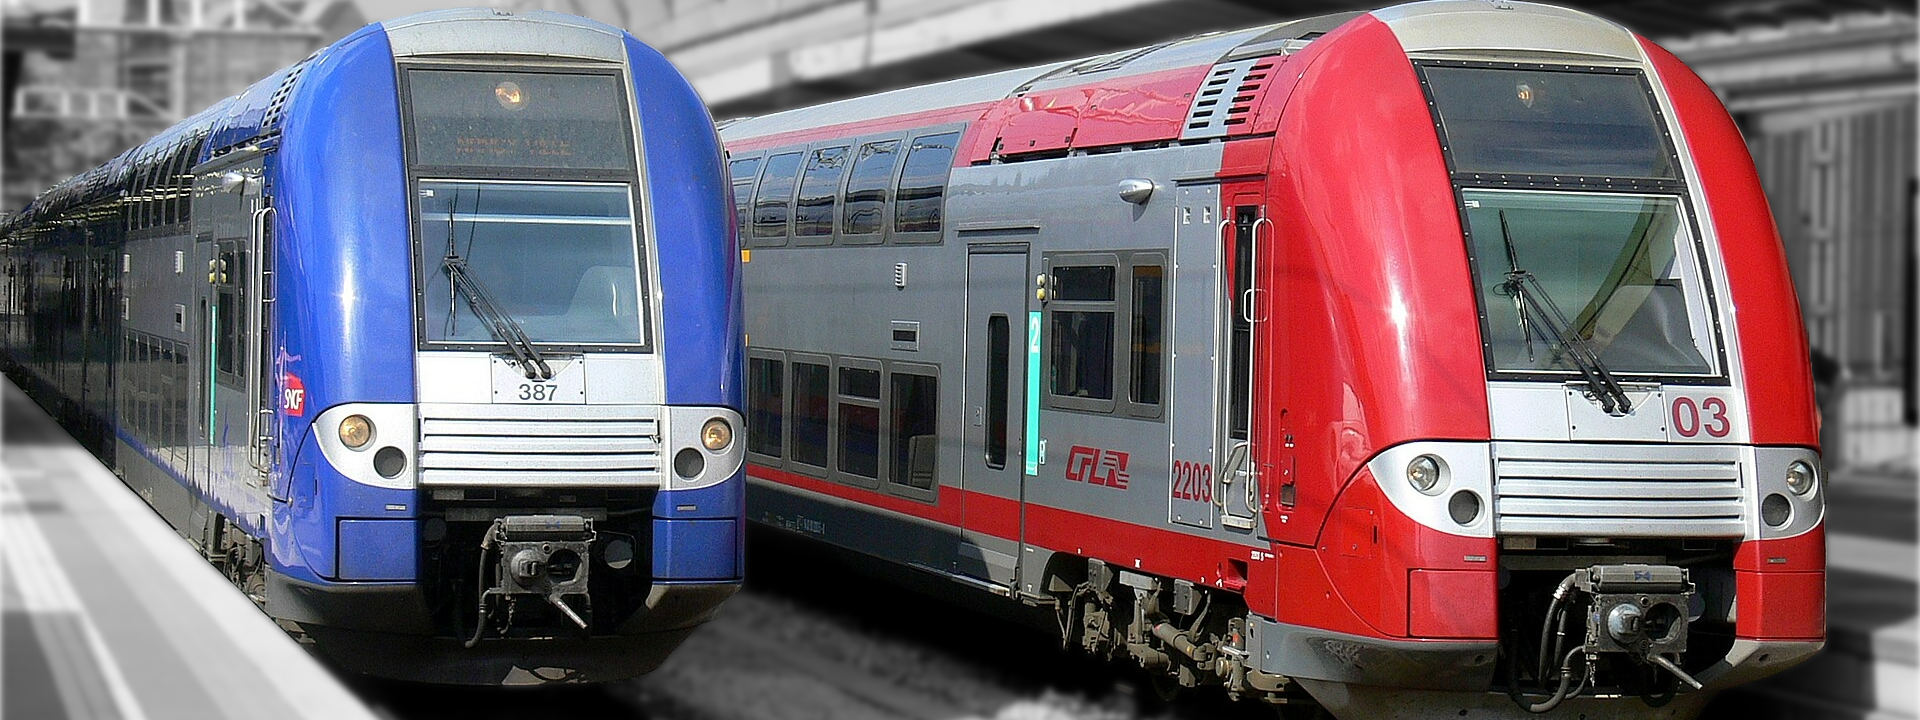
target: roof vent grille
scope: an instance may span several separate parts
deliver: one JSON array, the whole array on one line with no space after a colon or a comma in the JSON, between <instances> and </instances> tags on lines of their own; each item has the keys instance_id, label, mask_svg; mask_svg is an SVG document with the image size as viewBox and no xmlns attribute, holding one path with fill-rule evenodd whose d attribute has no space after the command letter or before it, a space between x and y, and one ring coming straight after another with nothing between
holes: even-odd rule
<instances>
[{"instance_id":1,"label":"roof vent grille","mask_svg":"<svg viewBox=\"0 0 1920 720\"><path fill-rule=\"evenodd\" d=\"M1203 82L1193 101L1181 136L1183 140L1223 137L1237 130L1244 131L1265 92L1267 82L1280 59L1276 57L1254 58L1216 65Z\"/></svg>"}]
</instances>

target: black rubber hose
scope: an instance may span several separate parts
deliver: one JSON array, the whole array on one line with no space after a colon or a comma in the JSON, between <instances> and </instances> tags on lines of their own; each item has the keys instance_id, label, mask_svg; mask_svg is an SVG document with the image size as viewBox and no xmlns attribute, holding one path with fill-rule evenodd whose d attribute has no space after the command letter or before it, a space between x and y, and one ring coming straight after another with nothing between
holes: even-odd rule
<instances>
[{"instance_id":1,"label":"black rubber hose","mask_svg":"<svg viewBox=\"0 0 1920 720\"><path fill-rule=\"evenodd\" d=\"M474 633L462 646L470 649L477 644L487 627L486 608L487 591L482 588L477 599L477 605L476 628ZM486 574L487 562L491 547L491 534L482 542L482 550L476 573L477 583L484 583Z\"/></svg>"},{"instance_id":2,"label":"black rubber hose","mask_svg":"<svg viewBox=\"0 0 1920 720\"><path fill-rule=\"evenodd\" d=\"M1508 692L1510 698L1521 708L1529 713L1540 714L1552 711L1568 698L1577 696L1587 686L1583 672L1579 688L1573 687L1572 662L1574 657L1582 652L1582 648L1575 648L1566 655L1560 667L1560 679L1559 686L1551 696L1539 703L1533 703L1527 700L1516 683L1511 683Z\"/></svg>"},{"instance_id":3,"label":"black rubber hose","mask_svg":"<svg viewBox=\"0 0 1920 720\"><path fill-rule=\"evenodd\" d=\"M1547 639L1559 627L1564 635L1564 616L1560 614L1564 611L1566 600L1579 573L1569 575L1559 583L1553 593L1546 618L1541 629L1536 667L1537 680L1544 684L1553 659L1560 655L1560 647L1557 642L1551 651Z\"/></svg>"}]
</instances>

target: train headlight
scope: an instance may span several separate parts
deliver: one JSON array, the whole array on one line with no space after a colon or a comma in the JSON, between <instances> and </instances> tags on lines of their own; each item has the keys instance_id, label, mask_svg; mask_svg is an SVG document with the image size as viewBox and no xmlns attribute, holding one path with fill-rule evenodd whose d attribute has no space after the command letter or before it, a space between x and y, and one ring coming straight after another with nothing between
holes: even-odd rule
<instances>
[{"instance_id":1,"label":"train headlight","mask_svg":"<svg viewBox=\"0 0 1920 720\"><path fill-rule=\"evenodd\" d=\"M1789 489L1798 495L1807 496L1811 494L1815 487L1817 477L1816 472L1812 465L1802 460L1797 460L1790 464L1786 472L1786 483Z\"/></svg>"},{"instance_id":2,"label":"train headlight","mask_svg":"<svg viewBox=\"0 0 1920 720\"><path fill-rule=\"evenodd\" d=\"M732 429L727 421L721 418L712 418L706 422L701 431L701 442L707 450L717 452L722 450L730 445L732 440Z\"/></svg>"},{"instance_id":3,"label":"train headlight","mask_svg":"<svg viewBox=\"0 0 1920 720\"><path fill-rule=\"evenodd\" d=\"M341 421L338 431L340 441L349 448L357 450L363 448L372 440L374 428L372 422L365 416L356 414L349 416Z\"/></svg>"},{"instance_id":4,"label":"train headlight","mask_svg":"<svg viewBox=\"0 0 1920 720\"><path fill-rule=\"evenodd\" d=\"M1439 459L1432 455L1422 454L1409 462L1406 471L1408 481L1415 489L1423 493L1431 493L1440 483L1442 466Z\"/></svg>"}]
</instances>

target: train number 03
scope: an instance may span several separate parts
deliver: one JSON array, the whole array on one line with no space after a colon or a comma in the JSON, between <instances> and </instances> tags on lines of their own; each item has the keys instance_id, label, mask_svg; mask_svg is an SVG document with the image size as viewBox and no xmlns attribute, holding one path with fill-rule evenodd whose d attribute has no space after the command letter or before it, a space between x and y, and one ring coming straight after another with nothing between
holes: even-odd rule
<instances>
[{"instance_id":1,"label":"train number 03","mask_svg":"<svg viewBox=\"0 0 1920 720\"><path fill-rule=\"evenodd\" d=\"M1172 485L1171 494L1173 499L1202 502L1213 502L1213 473L1210 464L1195 463L1184 461L1174 461L1172 468Z\"/></svg>"},{"instance_id":2,"label":"train number 03","mask_svg":"<svg viewBox=\"0 0 1920 720\"><path fill-rule=\"evenodd\" d=\"M1718 397L1708 397L1697 401L1692 397L1680 396L1674 399L1671 406L1672 427L1681 437L1693 438L1703 431L1712 438L1725 438L1730 432L1731 428L1726 401Z\"/></svg>"}]
</instances>

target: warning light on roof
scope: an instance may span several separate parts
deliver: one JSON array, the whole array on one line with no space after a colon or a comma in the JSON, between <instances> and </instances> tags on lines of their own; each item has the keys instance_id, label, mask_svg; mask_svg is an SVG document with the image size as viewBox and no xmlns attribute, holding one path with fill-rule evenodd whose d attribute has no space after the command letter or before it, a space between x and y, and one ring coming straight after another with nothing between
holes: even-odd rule
<instances>
[{"instance_id":1,"label":"warning light on roof","mask_svg":"<svg viewBox=\"0 0 1920 720\"><path fill-rule=\"evenodd\" d=\"M517 111L524 108L528 99L523 90L515 83L511 81L502 81L496 87L494 92L496 99L502 107L510 111Z\"/></svg>"}]
</instances>

